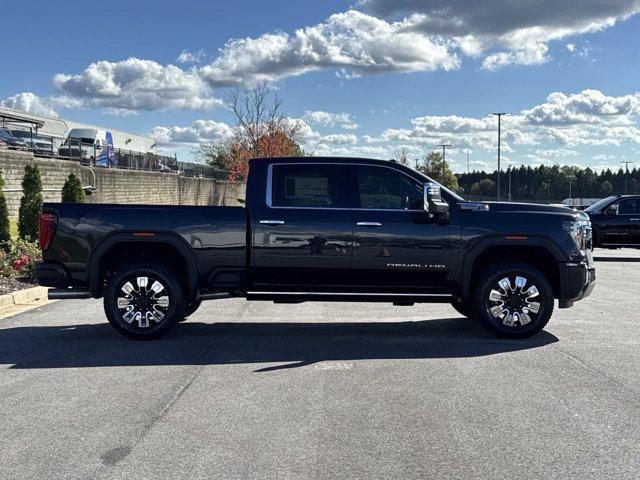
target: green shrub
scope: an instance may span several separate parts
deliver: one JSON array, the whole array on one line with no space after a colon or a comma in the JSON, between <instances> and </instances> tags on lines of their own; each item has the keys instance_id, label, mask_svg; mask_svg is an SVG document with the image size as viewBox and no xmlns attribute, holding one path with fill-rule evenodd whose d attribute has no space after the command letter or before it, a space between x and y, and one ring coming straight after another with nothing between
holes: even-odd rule
<instances>
[{"instance_id":1,"label":"green shrub","mask_svg":"<svg viewBox=\"0 0 640 480\"><path fill-rule=\"evenodd\" d=\"M8 213L8 209L5 197L3 191L4 181L2 175L2 171L0 168L0 250L8 250L8 243L10 239L10 226Z\"/></svg>"},{"instance_id":2,"label":"green shrub","mask_svg":"<svg viewBox=\"0 0 640 480\"><path fill-rule=\"evenodd\" d=\"M80 180L75 174L71 173L68 178L65 182L62 191L62 203L83 203L85 200L85 194Z\"/></svg>"},{"instance_id":3,"label":"green shrub","mask_svg":"<svg viewBox=\"0 0 640 480\"><path fill-rule=\"evenodd\" d=\"M43 196L42 195L42 183L39 170L36 165L25 165L25 174L22 181L23 198L21 198L19 210L19 237L25 240L32 241L38 240L38 229L39 215L42 209Z\"/></svg>"},{"instance_id":4,"label":"green shrub","mask_svg":"<svg viewBox=\"0 0 640 480\"><path fill-rule=\"evenodd\" d=\"M0 277L21 277L31 282L35 282L35 262L41 258L41 252L39 246L36 242L31 242L20 239L15 240L9 240L7 250L0 250Z\"/></svg>"}]
</instances>

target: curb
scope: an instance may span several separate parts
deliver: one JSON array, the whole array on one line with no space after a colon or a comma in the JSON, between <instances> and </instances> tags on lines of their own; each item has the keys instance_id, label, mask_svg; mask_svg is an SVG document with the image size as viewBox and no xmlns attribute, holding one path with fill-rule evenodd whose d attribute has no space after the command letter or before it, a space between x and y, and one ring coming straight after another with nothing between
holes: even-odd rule
<instances>
[{"instance_id":1,"label":"curb","mask_svg":"<svg viewBox=\"0 0 640 480\"><path fill-rule=\"evenodd\" d=\"M48 288L46 287L38 286L10 293L4 295L0 295L0 309L26 304L43 299L47 299Z\"/></svg>"}]
</instances>

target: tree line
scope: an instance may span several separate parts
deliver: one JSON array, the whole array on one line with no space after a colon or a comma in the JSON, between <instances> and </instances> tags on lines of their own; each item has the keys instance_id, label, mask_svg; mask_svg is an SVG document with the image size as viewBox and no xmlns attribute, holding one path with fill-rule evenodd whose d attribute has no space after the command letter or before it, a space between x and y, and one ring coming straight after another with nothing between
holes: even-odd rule
<instances>
[{"instance_id":1,"label":"tree line","mask_svg":"<svg viewBox=\"0 0 640 480\"><path fill-rule=\"evenodd\" d=\"M535 167L522 165L506 171L502 170L500 177L500 198L509 199L509 183L511 187L511 196L513 200L544 202L552 203L561 201L566 198L599 198L617 194L633 194L640 193L640 170L636 168L629 169L628 173L622 168L615 171L607 169L598 173L590 168L582 168L574 166L547 166L543 165ZM468 174L457 174L458 190L476 199L494 199L497 195L497 172L472 171Z\"/></svg>"}]
</instances>

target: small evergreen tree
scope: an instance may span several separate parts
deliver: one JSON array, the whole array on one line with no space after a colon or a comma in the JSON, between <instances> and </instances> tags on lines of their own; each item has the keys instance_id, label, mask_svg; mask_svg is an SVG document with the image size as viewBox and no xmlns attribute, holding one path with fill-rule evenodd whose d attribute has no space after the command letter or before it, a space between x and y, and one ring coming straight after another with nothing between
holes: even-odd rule
<instances>
[{"instance_id":1,"label":"small evergreen tree","mask_svg":"<svg viewBox=\"0 0 640 480\"><path fill-rule=\"evenodd\" d=\"M68 178L65 182L62 191L62 203L83 203L85 199L85 194L83 189L79 178L75 174L71 173Z\"/></svg>"},{"instance_id":2,"label":"small evergreen tree","mask_svg":"<svg viewBox=\"0 0 640 480\"><path fill-rule=\"evenodd\" d=\"M25 174L22 181L23 198L21 198L19 210L19 221L18 228L20 237L29 241L35 241L38 237L38 231L39 215L42 209L43 198L42 193L42 183L39 168L35 165L25 165Z\"/></svg>"},{"instance_id":3,"label":"small evergreen tree","mask_svg":"<svg viewBox=\"0 0 640 480\"><path fill-rule=\"evenodd\" d=\"M8 243L10 239L8 209L6 199L4 195L3 190L4 182L2 174L2 170L0 168L0 249L7 250L8 248Z\"/></svg>"}]
</instances>

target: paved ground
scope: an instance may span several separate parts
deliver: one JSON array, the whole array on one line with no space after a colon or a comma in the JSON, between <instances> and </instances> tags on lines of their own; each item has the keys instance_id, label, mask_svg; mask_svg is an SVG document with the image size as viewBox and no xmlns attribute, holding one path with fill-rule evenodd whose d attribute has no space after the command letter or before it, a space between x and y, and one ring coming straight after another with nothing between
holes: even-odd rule
<instances>
[{"instance_id":1,"label":"paved ground","mask_svg":"<svg viewBox=\"0 0 640 480\"><path fill-rule=\"evenodd\" d=\"M155 342L133 342L118 336L105 322L99 301L61 301L0 321L0 479L150 479L232 479L489 478L639 478L640 469L640 252L596 252L610 261L599 261L598 282L594 295L571 310L557 310L547 331L528 341L502 341L489 336L474 322L462 319L447 305L399 307L362 304L327 304L277 305L233 300L209 302L169 337Z\"/></svg>"}]
</instances>

